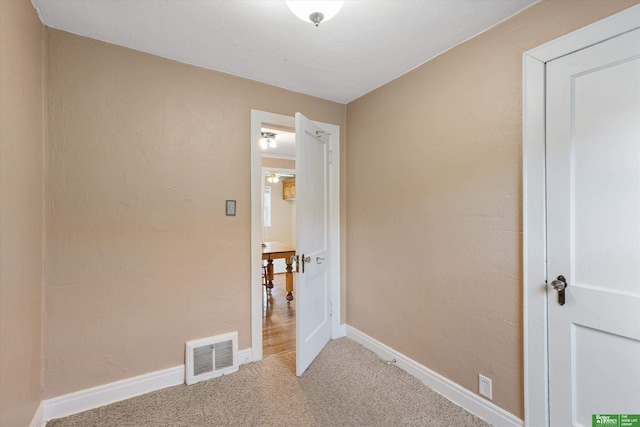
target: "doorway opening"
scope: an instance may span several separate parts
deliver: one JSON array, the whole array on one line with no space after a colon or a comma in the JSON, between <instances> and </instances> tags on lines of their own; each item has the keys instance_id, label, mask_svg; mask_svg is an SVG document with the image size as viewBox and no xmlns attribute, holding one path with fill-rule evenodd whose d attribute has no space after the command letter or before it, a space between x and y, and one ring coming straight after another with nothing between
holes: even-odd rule
<instances>
[{"instance_id":1,"label":"doorway opening","mask_svg":"<svg viewBox=\"0 0 640 427\"><path fill-rule=\"evenodd\" d=\"M263 307L264 293L262 260L263 256L264 186L265 178L262 167L262 154L261 141L263 128L270 129L276 133L295 130L295 117L255 110L251 110L251 139L251 256L250 260L251 282L251 360L256 361L263 359ZM330 236L329 246L330 258L337 261L330 263L328 274L329 320L331 327L331 338L345 337L345 327L340 322L341 291L340 216L340 129L336 124L317 123L330 134L330 170L328 178L329 192L331 201L328 211L328 224ZM300 299L296 298L293 291L293 299L290 304L296 311L296 317L303 315L299 307ZM272 158L273 161L282 159ZM278 275L275 275L277 284Z\"/></svg>"},{"instance_id":2,"label":"doorway opening","mask_svg":"<svg viewBox=\"0 0 640 427\"><path fill-rule=\"evenodd\" d=\"M262 194L262 244L264 248L278 246L295 248L296 237L295 146L295 130L282 127L267 126L263 124L261 128L261 135L268 137L261 140ZM262 337L262 347L263 357L296 350L296 311L295 302L288 300L295 296L295 290L291 293L287 286L287 259L277 257L263 261Z\"/></svg>"}]
</instances>

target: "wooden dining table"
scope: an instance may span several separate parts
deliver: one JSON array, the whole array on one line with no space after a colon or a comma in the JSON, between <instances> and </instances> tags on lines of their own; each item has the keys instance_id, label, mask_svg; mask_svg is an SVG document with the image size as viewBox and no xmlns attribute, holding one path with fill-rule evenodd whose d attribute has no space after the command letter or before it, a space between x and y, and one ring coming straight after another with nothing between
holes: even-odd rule
<instances>
[{"instance_id":1,"label":"wooden dining table","mask_svg":"<svg viewBox=\"0 0 640 427\"><path fill-rule=\"evenodd\" d=\"M267 260L266 285L269 290L273 288L274 271L273 260L276 259L285 259L286 265L286 291L287 293L286 298L288 302L293 301L293 277L292 256L295 256L295 247L279 242L265 242L262 246L262 261Z\"/></svg>"}]
</instances>

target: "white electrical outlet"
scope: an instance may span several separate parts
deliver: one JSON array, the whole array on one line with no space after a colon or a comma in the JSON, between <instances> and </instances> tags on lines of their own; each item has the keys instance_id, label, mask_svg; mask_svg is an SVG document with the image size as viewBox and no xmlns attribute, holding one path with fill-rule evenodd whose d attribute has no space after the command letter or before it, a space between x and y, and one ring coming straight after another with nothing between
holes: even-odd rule
<instances>
[{"instance_id":1,"label":"white electrical outlet","mask_svg":"<svg viewBox=\"0 0 640 427\"><path fill-rule=\"evenodd\" d=\"M492 380L482 375L479 375L479 394L488 398L488 399L492 400Z\"/></svg>"}]
</instances>

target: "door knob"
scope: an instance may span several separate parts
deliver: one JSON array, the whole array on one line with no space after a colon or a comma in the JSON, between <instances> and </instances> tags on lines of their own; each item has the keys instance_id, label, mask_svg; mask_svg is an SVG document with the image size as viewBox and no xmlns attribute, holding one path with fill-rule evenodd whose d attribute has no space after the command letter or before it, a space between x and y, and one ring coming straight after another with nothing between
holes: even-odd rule
<instances>
[{"instance_id":1,"label":"door knob","mask_svg":"<svg viewBox=\"0 0 640 427\"><path fill-rule=\"evenodd\" d=\"M561 275L556 279L551 282L551 287L554 289L558 291L563 291L566 287L567 286L565 277Z\"/></svg>"},{"instance_id":2,"label":"door knob","mask_svg":"<svg viewBox=\"0 0 640 427\"><path fill-rule=\"evenodd\" d=\"M558 304L562 306L563 305L565 304L565 289L567 286L566 278L562 275L559 275L556 280L553 280L550 285L554 290L558 291Z\"/></svg>"}]
</instances>

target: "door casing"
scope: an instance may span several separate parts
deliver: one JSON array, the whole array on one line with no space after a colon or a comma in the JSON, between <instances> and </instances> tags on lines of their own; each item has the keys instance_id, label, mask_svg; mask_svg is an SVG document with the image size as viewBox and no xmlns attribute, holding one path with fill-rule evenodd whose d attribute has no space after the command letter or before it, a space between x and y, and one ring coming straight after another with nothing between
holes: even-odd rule
<instances>
[{"instance_id":1,"label":"door casing","mask_svg":"<svg viewBox=\"0 0 640 427\"><path fill-rule=\"evenodd\" d=\"M251 116L251 261L251 305L252 361L262 360L262 289L261 278L262 208L262 179L261 150L259 146L259 141L261 137L261 127L265 124L295 128L295 120L293 116L288 116L251 109ZM338 125L316 122L324 129L331 134L330 201L330 259L335 260L331 263L329 276L331 281L329 289L332 312L331 323L331 339L339 338L345 335L345 329L340 323L340 296L341 292L340 245L340 129Z\"/></svg>"},{"instance_id":2,"label":"door casing","mask_svg":"<svg viewBox=\"0 0 640 427\"><path fill-rule=\"evenodd\" d=\"M545 90L546 63L624 33L640 28L640 4L524 53L523 58L523 265L524 379L525 426L549 426L548 387L547 310L546 243L545 141L545 111L546 107Z\"/></svg>"}]
</instances>

